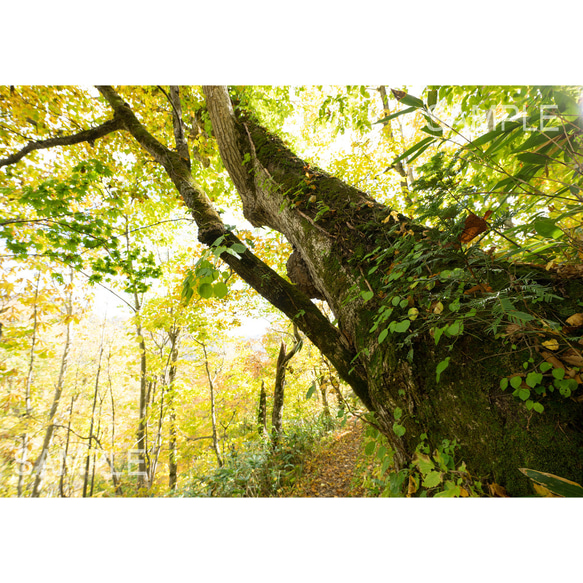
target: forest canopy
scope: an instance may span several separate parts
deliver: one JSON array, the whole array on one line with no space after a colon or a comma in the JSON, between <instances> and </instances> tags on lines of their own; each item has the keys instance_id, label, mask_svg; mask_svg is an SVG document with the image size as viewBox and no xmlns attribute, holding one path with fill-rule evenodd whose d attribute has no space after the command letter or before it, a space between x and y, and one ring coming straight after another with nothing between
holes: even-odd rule
<instances>
[{"instance_id":1,"label":"forest canopy","mask_svg":"<svg viewBox=\"0 0 583 583\"><path fill-rule=\"evenodd\" d=\"M308 449L336 424L358 418L367 429L363 455L372 455L378 466L366 480L375 496L580 495L583 476L582 385L583 351L582 88L571 86L97 86L1 86L0 91L0 323L0 494L4 496L282 495L298 476L298 450Z\"/></svg>"}]
</instances>

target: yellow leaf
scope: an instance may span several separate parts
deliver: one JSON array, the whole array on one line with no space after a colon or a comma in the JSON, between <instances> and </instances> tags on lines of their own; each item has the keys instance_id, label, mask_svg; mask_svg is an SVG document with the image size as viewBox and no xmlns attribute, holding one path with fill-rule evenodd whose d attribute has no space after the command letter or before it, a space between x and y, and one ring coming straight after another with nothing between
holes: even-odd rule
<instances>
[{"instance_id":1,"label":"yellow leaf","mask_svg":"<svg viewBox=\"0 0 583 583\"><path fill-rule=\"evenodd\" d=\"M552 339L542 343L542 345L551 350L555 351L559 349L559 344L556 339Z\"/></svg>"},{"instance_id":2,"label":"yellow leaf","mask_svg":"<svg viewBox=\"0 0 583 583\"><path fill-rule=\"evenodd\" d=\"M557 497L552 494L548 489L541 485L534 483L533 482L533 487L536 493L541 496L546 497Z\"/></svg>"},{"instance_id":3,"label":"yellow leaf","mask_svg":"<svg viewBox=\"0 0 583 583\"><path fill-rule=\"evenodd\" d=\"M566 321L567 324L578 327L583 326L583 313L576 313L569 317Z\"/></svg>"},{"instance_id":4,"label":"yellow leaf","mask_svg":"<svg viewBox=\"0 0 583 583\"><path fill-rule=\"evenodd\" d=\"M418 489L418 480L417 480L411 475L409 476L408 491L408 496L410 496L415 493Z\"/></svg>"},{"instance_id":5,"label":"yellow leaf","mask_svg":"<svg viewBox=\"0 0 583 583\"><path fill-rule=\"evenodd\" d=\"M433 309L433 313L438 314L438 315L442 313L444 308L442 302L438 302Z\"/></svg>"},{"instance_id":6,"label":"yellow leaf","mask_svg":"<svg viewBox=\"0 0 583 583\"><path fill-rule=\"evenodd\" d=\"M461 497L469 497L469 494L465 488L461 487L460 488L460 493Z\"/></svg>"}]
</instances>

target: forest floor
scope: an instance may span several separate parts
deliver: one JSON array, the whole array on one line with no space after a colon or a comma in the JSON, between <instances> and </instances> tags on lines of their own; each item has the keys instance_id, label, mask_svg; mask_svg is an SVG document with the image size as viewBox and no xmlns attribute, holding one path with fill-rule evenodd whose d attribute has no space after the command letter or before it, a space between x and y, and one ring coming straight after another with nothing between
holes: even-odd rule
<instances>
[{"instance_id":1,"label":"forest floor","mask_svg":"<svg viewBox=\"0 0 583 583\"><path fill-rule=\"evenodd\" d=\"M306 462L301 476L291 491L286 493L286 497L356 497L363 496L363 489L353 483L358 460L362 451L361 445L364 431L363 423L353 418L344 427L335 431L328 442L310 458Z\"/></svg>"}]
</instances>

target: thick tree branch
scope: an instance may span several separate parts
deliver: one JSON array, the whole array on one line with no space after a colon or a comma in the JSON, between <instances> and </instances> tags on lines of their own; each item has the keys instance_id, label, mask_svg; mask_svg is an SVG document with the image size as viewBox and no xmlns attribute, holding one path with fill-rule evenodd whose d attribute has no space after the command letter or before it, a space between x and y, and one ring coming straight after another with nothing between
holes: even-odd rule
<instances>
[{"instance_id":1,"label":"thick tree branch","mask_svg":"<svg viewBox=\"0 0 583 583\"><path fill-rule=\"evenodd\" d=\"M125 129L129 131L139 144L158 162L162 165L190 210L199 228L199 237L209 244L226 231L224 224L209 199L195 184L188 167L178 153L171 150L161 143L153 136L147 130L139 121L127 103L109 86L97 86L99 90L122 121Z\"/></svg>"},{"instance_id":2,"label":"thick tree branch","mask_svg":"<svg viewBox=\"0 0 583 583\"><path fill-rule=\"evenodd\" d=\"M84 142L92 142L104 136L122 128L122 121L118 116L114 116L114 118L94 128L82 131L74 135L51 138L39 141L32 141L19 151L7 157L0 160L0 167L11 165L19 161L32 151L51 148L57 146L65 146L72 145Z\"/></svg>"},{"instance_id":3,"label":"thick tree branch","mask_svg":"<svg viewBox=\"0 0 583 583\"><path fill-rule=\"evenodd\" d=\"M340 376L350 384L366 406L370 408L371 403L363 371L351 364L356 355L340 332L297 287L285 280L247 249L243 253L235 255L225 252L220 257L245 281L273 305L287 315L329 359L339 372ZM228 231L206 195L195 185L187 165L179 155L156 140L138 120L128 104L109 86L99 86L98 89L121 119L124 126L145 150L149 152L164 168L188 207L191 211L199 230L199 240L210 247L219 236L224 236L223 244L230 248L236 244L245 246L232 232Z\"/></svg>"},{"instance_id":4,"label":"thick tree branch","mask_svg":"<svg viewBox=\"0 0 583 583\"><path fill-rule=\"evenodd\" d=\"M179 86L170 86L170 101L173 107L173 127L176 147L177 151L190 170L191 164L188 146L184 133L184 124L182 118L182 111L179 90Z\"/></svg>"}]
</instances>

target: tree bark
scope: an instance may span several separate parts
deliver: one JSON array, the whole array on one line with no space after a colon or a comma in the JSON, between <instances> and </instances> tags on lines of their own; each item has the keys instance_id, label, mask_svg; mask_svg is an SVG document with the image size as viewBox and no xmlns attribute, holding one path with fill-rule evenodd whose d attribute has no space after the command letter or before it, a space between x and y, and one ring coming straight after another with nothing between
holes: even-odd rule
<instances>
[{"instance_id":1,"label":"tree bark","mask_svg":"<svg viewBox=\"0 0 583 583\"><path fill-rule=\"evenodd\" d=\"M178 350L178 344L180 333L180 327L174 326L169 330L169 335L171 343L170 352L169 384L168 391L169 437L169 457L168 461L169 473L169 488L171 491L176 489L177 483L177 442L176 411L174 401L176 388L175 383L177 372Z\"/></svg>"},{"instance_id":2,"label":"tree bark","mask_svg":"<svg viewBox=\"0 0 583 583\"><path fill-rule=\"evenodd\" d=\"M99 384L101 369L101 365L104 346L104 338L106 319L104 318L100 345L98 357L97 368L95 380L95 387L94 391L88 441L88 447L86 455L82 497L86 497L89 483L89 475L91 456L93 446L94 434L95 414L99 390Z\"/></svg>"},{"instance_id":3,"label":"tree bark","mask_svg":"<svg viewBox=\"0 0 583 583\"><path fill-rule=\"evenodd\" d=\"M267 434L267 396L265 386L265 382L266 381L262 380L261 385L260 395L258 407L257 426L259 435L264 438Z\"/></svg>"},{"instance_id":4,"label":"tree bark","mask_svg":"<svg viewBox=\"0 0 583 583\"><path fill-rule=\"evenodd\" d=\"M395 449L396 464L401 467L410 462L421 433L427 433L434 448L444 439L456 439L461 446L460 455L477 476L494 480L514 495L527 495L532 492L529 481L520 474L518 467L532 467L581 482L583 478L583 418L581 406L571 400L552 399L543 415L535 415L499 388L500 379L520 369L522 356L514 354L500 355L501 342L483 331L483 325L468 326L451 354L427 333L414 340L412 363L397 334L391 334L384 344L379 344L377 334L370 333L381 292L379 278L367 275L375 264L371 259L377 249L391 247L404 230L417 240L422 240L424 231L401 214L389 219L391 211L367 195L297 158L279 138L270 134L246 114L235 115L226 88L204 87L208 108L223 160L241 196L246 216L254 226L267 226L282 232L302 257L314 282L335 314L342 337L346 339L355 356L353 365L366 379L364 391L358 387L337 368L368 408L375 411L381 428ZM552 286L565 301L559 308L546 303L544 311L560 321L579 310L575 300L583 295L583 283L579 280L564 281L541 268L494 264L484 255L483 263L507 276L497 276L496 289L508 288L513 277L528 272L538 281ZM397 407L408 413L402 421L407 433L400 437L393 432L394 412ZM316 222L316 209L310 201L311 195L331 210ZM451 360L440 384L436 378L436 366L448 355ZM401 233L388 235L388 220L402 224ZM452 267L444 253L443 264L432 265L433 273ZM357 291L375 291L374 299L367 303ZM327 357L330 353L326 347L319 347ZM391 270L389 261L381 269Z\"/></svg>"},{"instance_id":5,"label":"tree bark","mask_svg":"<svg viewBox=\"0 0 583 583\"><path fill-rule=\"evenodd\" d=\"M330 419L331 415L327 397L327 386L326 388L327 381L325 375L320 373L314 368L314 381L319 389L322 401L323 412L326 418Z\"/></svg>"},{"instance_id":6,"label":"tree bark","mask_svg":"<svg viewBox=\"0 0 583 583\"><path fill-rule=\"evenodd\" d=\"M73 312L73 279L74 273L71 268L70 277L69 290L66 300L66 309L65 314L66 324L65 343L62 356L60 369L54 396L49 415L48 424L46 429L41 452L35 463L33 470L35 477L32 493L32 497L38 497L40 493L45 465L52 439L54 428L53 422L59 406L64 385L65 377L68 366L68 362L71 340L71 319Z\"/></svg>"},{"instance_id":7,"label":"tree bark","mask_svg":"<svg viewBox=\"0 0 583 583\"><path fill-rule=\"evenodd\" d=\"M76 392L71 398L71 402L70 404L66 439L64 452L60 469L59 488L59 497L67 497L65 493L65 479L67 472L68 467L67 463L67 459L69 448L71 431L71 427L73 414L74 404L78 395Z\"/></svg>"},{"instance_id":8,"label":"tree bark","mask_svg":"<svg viewBox=\"0 0 583 583\"><path fill-rule=\"evenodd\" d=\"M28 423L32 414L32 407L31 394L35 355L36 342L38 327L38 300L41 271L39 271L37 275L33 307L33 326L30 351L29 356L29 364L25 387L25 411L23 417ZM24 494L24 478L28 464L29 435L27 426L24 431L21 437L21 458L19 464L17 491L18 498Z\"/></svg>"},{"instance_id":9,"label":"tree bark","mask_svg":"<svg viewBox=\"0 0 583 583\"><path fill-rule=\"evenodd\" d=\"M290 351L286 353L286 345L282 340L276 366L276 374L274 386L274 392L272 416L272 442L276 446L281 436L283 428L283 413L286 371L288 364L295 354L301 349L302 341L296 326L294 324L294 330L295 342Z\"/></svg>"},{"instance_id":10,"label":"tree bark","mask_svg":"<svg viewBox=\"0 0 583 583\"><path fill-rule=\"evenodd\" d=\"M575 481L583 482L583 421L580 403L550 396L544 415L534 415L499 387L500 379L522 369L522 354L500 354L500 341L484 331L479 319L469 322L451 354L443 344L437 346L430 333L420 333L413 342L412 350L403 348L402 337L392 332L382 345L371 331L383 291L379 274L391 270L391 255L381 267L373 261L377 249L391 249L403 232L389 234L389 221L398 221L405 232L420 242L426 229L395 213L366 194L296 157L278 137L271 135L246 113L234 110L226 87L204 87L207 105L222 159L240 195L245 216L255 227L264 226L281 231L299 254L313 285L330 306L338 322L334 326L298 287L278 276L248 250L235 256L224 252L220 257L267 300L291 318L330 361L368 409L375 411L380 427L395 448L398 467L409 463L422 433L427 433L433 449L444 439L456 439L461 447L459 455L478 477L494 480L514 495L530 495L530 483L517 469L524 466L560 475ZM163 166L198 224L200 241L210 246L221 235L226 246L241 242L226 228L207 197L195 186L185 161L154 138L137 119L127 104L109 87L99 88L128 132ZM579 310L575 300L583 295L581 280L563 280L554 273L530 266L526 268L495 262L484 255L483 262L496 272L493 290L508 289L514 276L529 273L535 280L549 285L565 300L559 307L546 302L543 312L559 322ZM399 437L392 431L396 407L407 413L400 421L407 433ZM449 356L449 366L439 382L436 377L436 366ZM453 266L445 255L442 262L431 265L432 274ZM368 301L359 292L373 292L374 298ZM329 210L318 216L318 208Z\"/></svg>"},{"instance_id":11,"label":"tree bark","mask_svg":"<svg viewBox=\"0 0 583 583\"><path fill-rule=\"evenodd\" d=\"M223 462L220 451L217 427L216 407L215 398L215 392L214 381L216 378L218 370L215 370L215 374L211 376L209 361L205 343L200 341L195 341L202 349L204 357L204 363L210 394L211 415L212 435L212 445L217 461L218 467L223 467Z\"/></svg>"}]
</instances>

